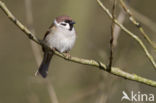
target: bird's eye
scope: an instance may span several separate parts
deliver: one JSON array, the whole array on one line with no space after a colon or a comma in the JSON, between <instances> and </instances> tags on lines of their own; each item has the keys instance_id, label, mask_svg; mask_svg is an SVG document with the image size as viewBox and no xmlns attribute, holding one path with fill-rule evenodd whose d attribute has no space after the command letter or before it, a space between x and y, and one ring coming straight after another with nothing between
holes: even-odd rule
<instances>
[{"instance_id":1,"label":"bird's eye","mask_svg":"<svg viewBox=\"0 0 156 103\"><path fill-rule=\"evenodd\" d=\"M66 24L65 23L61 23L61 25L66 26Z\"/></svg>"}]
</instances>

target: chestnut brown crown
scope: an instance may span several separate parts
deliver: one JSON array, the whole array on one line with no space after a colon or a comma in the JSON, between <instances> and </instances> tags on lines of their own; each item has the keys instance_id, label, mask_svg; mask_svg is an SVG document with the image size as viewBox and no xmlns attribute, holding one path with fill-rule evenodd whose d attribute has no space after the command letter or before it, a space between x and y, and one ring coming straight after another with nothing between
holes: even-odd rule
<instances>
[{"instance_id":1,"label":"chestnut brown crown","mask_svg":"<svg viewBox=\"0 0 156 103\"><path fill-rule=\"evenodd\" d=\"M59 22L68 21L73 21L71 17L67 16L58 16L57 18L56 16L56 20L59 24Z\"/></svg>"}]
</instances>

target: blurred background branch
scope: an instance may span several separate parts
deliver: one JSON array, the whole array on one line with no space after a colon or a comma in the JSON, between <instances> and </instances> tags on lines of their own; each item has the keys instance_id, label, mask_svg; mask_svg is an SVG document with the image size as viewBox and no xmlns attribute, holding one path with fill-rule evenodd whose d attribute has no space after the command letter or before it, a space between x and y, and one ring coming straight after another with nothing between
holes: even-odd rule
<instances>
[{"instance_id":1,"label":"blurred background branch","mask_svg":"<svg viewBox=\"0 0 156 103\"><path fill-rule=\"evenodd\" d=\"M121 30L119 26L115 25L114 28L114 32L113 36L114 34L113 46L116 47L117 45L118 38ZM122 25L125 20L125 16L126 16L124 12L122 11L124 10L120 10L120 12L117 18L115 18L119 21L120 25L121 23Z\"/></svg>"},{"instance_id":2,"label":"blurred background branch","mask_svg":"<svg viewBox=\"0 0 156 103\"><path fill-rule=\"evenodd\" d=\"M25 0L25 4L26 18L27 26L30 31L35 35L35 31L33 27L33 20L32 5L32 1L30 0ZM38 45L34 42L30 40L30 42L34 56L38 67L39 67L40 64L42 59L39 47L39 45Z\"/></svg>"},{"instance_id":3,"label":"blurred background branch","mask_svg":"<svg viewBox=\"0 0 156 103\"><path fill-rule=\"evenodd\" d=\"M32 5L32 1L30 0L25 0L26 14L26 19L29 31L30 30L35 36L35 31L33 27L33 20ZM30 40L30 42L32 49L36 62L38 69L40 65L42 59L39 47L39 45L38 45L34 42ZM51 102L52 103L59 103L57 97L53 86L50 82L49 78L48 78L45 83L47 84L47 87L49 95ZM38 73L38 70L37 71Z\"/></svg>"}]
</instances>

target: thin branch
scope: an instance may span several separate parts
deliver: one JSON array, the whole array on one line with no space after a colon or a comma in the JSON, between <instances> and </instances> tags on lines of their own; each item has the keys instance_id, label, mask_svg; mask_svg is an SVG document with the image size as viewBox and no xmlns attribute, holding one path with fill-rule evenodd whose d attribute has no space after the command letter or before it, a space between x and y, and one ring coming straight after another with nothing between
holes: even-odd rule
<instances>
[{"instance_id":1,"label":"thin branch","mask_svg":"<svg viewBox=\"0 0 156 103\"><path fill-rule=\"evenodd\" d=\"M111 73L110 71L109 73L117 76L120 77L134 81L138 82L154 87L156 87L156 81L154 81L149 79L143 78L145 77L138 76L138 75L125 72L119 68L115 67L112 67ZM46 47L48 46L42 43L44 42L42 42L33 34L21 23L17 20L7 8L5 4L1 1L0 2L0 8L4 11L7 16L8 14L9 19L19 27L29 38L30 39L42 46L43 46L50 49L49 47ZM56 51L53 51L55 54L56 55L69 61L85 65L87 65L99 68L101 70L107 71L106 70L106 65L99 61L92 60L79 58L77 57L72 57L72 56L69 58L67 57L63 54Z\"/></svg>"},{"instance_id":2,"label":"thin branch","mask_svg":"<svg viewBox=\"0 0 156 103\"><path fill-rule=\"evenodd\" d=\"M22 31L27 35L25 36L29 36L27 37L32 40L38 44L40 44L41 43L39 39L25 27L21 22L14 17L14 16L9 10L6 6L1 0L0 2L0 7L12 22L14 22L15 25Z\"/></svg>"},{"instance_id":3,"label":"thin branch","mask_svg":"<svg viewBox=\"0 0 156 103\"><path fill-rule=\"evenodd\" d=\"M134 39L138 42L144 51L146 55L150 61L154 68L155 70L156 68L156 63L153 57L149 52L144 44L140 38L130 31L124 26L117 21L115 18L114 20L113 20L115 24L116 24L125 32ZM108 9L104 6L100 0L97 0L98 3L105 12L109 17L112 21L113 16L112 18L112 16Z\"/></svg>"},{"instance_id":4,"label":"thin branch","mask_svg":"<svg viewBox=\"0 0 156 103\"><path fill-rule=\"evenodd\" d=\"M136 19L140 21L145 25L152 31L156 33L156 28L155 30L156 26L156 22L155 22L146 16L140 13L134 9L130 7L129 8L133 13Z\"/></svg>"},{"instance_id":5,"label":"thin branch","mask_svg":"<svg viewBox=\"0 0 156 103\"><path fill-rule=\"evenodd\" d=\"M144 30L140 23L134 18L132 12L131 12L129 8L128 10L128 8L124 2L123 0L120 0L120 4L124 10L129 16L129 20L137 27L143 36L151 46L155 49L156 49L156 44L154 44L154 42L150 39L148 35Z\"/></svg>"},{"instance_id":6,"label":"thin branch","mask_svg":"<svg viewBox=\"0 0 156 103\"><path fill-rule=\"evenodd\" d=\"M114 0L113 3L112 11L112 15L113 19L112 18L111 32L110 45L110 54L108 67L108 71L111 71L111 69L113 61L113 48L114 44L113 46L114 36L114 29L115 25L113 21L115 18L115 14L116 4L116 0Z\"/></svg>"}]
</instances>

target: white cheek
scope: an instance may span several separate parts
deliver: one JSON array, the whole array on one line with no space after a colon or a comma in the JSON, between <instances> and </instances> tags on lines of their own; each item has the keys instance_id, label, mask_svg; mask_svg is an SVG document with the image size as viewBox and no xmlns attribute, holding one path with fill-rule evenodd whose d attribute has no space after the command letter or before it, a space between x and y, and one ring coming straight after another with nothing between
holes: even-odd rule
<instances>
[{"instance_id":1,"label":"white cheek","mask_svg":"<svg viewBox=\"0 0 156 103\"><path fill-rule=\"evenodd\" d=\"M63 26L67 29L70 29L70 27L68 23L67 22L66 26Z\"/></svg>"},{"instance_id":2,"label":"white cheek","mask_svg":"<svg viewBox=\"0 0 156 103\"><path fill-rule=\"evenodd\" d=\"M66 25L66 26L61 25L61 23L58 23L55 19L54 23L57 27L68 30L70 29L70 25L68 23L62 22L63 23L67 24Z\"/></svg>"},{"instance_id":3,"label":"white cheek","mask_svg":"<svg viewBox=\"0 0 156 103\"><path fill-rule=\"evenodd\" d=\"M71 29L70 28L69 24L66 24L66 26L59 24L57 25L63 29L67 30Z\"/></svg>"}]
</instances>

